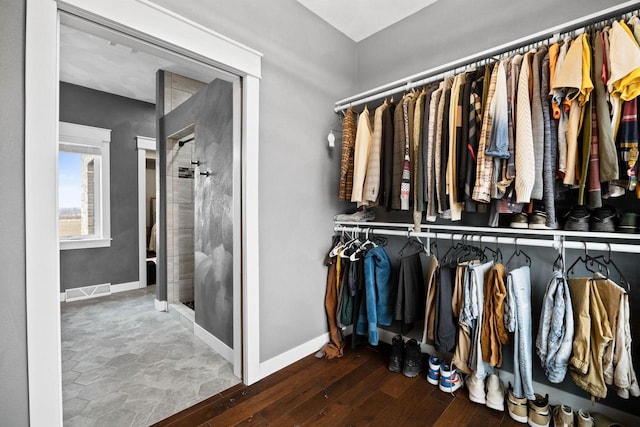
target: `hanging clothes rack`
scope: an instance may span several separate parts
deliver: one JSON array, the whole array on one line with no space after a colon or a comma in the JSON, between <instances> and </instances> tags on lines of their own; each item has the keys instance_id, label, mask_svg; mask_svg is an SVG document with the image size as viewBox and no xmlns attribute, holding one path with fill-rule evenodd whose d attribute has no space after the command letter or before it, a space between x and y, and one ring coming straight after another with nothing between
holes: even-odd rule
<instances>
[{"instance_id":1,"label":"hanging clothes rack","mask_svg":"<svg viewBox=\"0 0 640 427\"><path fill-rule=\"evenodd\" d=\"M640 244L629 243L585 242L584 233L559 230L542 230L500 229L485 227L468 227L462 226L456 227L422 224L422 228L427 231L413 231L413 224L387 223L364 223L358 224L352 223L336 222L333 232L363 233L367 232L371 235L402 236L411 236L428 238L426 246L429 247L431 238L456 241L465 240L472 242L515 245L552 248L561 252L565 249L586 249L590 250L640 254ZM615 233L588 233L589 238L605 238L628 241L633 240L640 241L640 235L619 235ZM567 236L577 240L566 240ZM526 234L527 237L518 237Z\"/></svg>"},{"instance_id":2,"label":"hanging clothes rack","mask_svg":"<svg viewBox=\"0 0 640 427\"><path fill-rule=\"evenodd\" d=\"M637 9L640 5L640 0L631 0L611 7L562 24L483 51L421 72L363 92L336 102L334 110L337 113L345 110L350 107L361 105L413 89L441 79L450 74L455 75L457 70L462 71L468 67L481 62L524 47L529 47L541 42L547 41L552 43L558 40L562 34L567 34L572 32L576 34L587 26L611 19Z\"/></svg>"}]
</instances>

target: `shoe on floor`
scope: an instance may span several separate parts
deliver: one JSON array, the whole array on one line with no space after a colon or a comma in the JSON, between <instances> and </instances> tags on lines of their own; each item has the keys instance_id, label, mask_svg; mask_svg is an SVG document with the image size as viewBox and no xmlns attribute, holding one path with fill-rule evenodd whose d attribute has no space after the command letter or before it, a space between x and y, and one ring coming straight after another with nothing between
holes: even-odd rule
<instances>
[{"instance_id":1,"label":"shoe on floor","mask_svg":"<svg viewBox=\"0 0 640 427\"><path fill-rule=\"evenodd\" d=\"M534 400L528 400L528 422L529 426L534 427L547 427L550 425L551 417L549 405L548 400L548 395L543 396L536 393Z\"/></svg>"},{"instance_id":2,"label":"shoe on floor","mask_svg":"<svg viewBox=\"0 0 640 427\"><path fill-rule=\"evenodd\" d=\"M406 377L412 378L417 376L421 372L422 358L422 354L419 345L415 339L410 339L405 345L405 355L402 372Z\"/></svg>"},{"instance_id":3,"label":"shoe on floor","mask_svg":"<svg viewBox=\"0 0 640 427\"><path fill-rule=\"evenodd\" d=\"M405 350L404 342L401 335L397 335L392 338L392 346L389 361L388 369L393 372L401 372L402 368L404 354Z\"/></svg>"},{"instance_id":4,"label":"shoe on floor","mask_svg":"<svg viewBox=\"0 0 640 427\"><path fill-rule=\"evenodd\" d=\"M595 426L595 422L593 417L587 412L584 412L581 408L576 415L577 423L577 427L593 427Z\"/></svg>"},{"instance_id":5,"label":"shoe on floor","mask_svg":"<svg viewBox=\"0 0 640 427\"><path fill-rule=\"evenodd\" d=\"M559 405L554 408L553 413L553 417L554 427L574 427L574 415L573 411L571 407L567 405Z\"/></svg>"},{"instance_id":6,"label":"shoe on floor","mask_svg":"<svg viewBox=\"0 0 640 427\"><path fill-rule=\"evenodd\" d=\"M463 380L461 376L455 368L447 363L443 363L440 368L440 376L439 389L444 392L451 393L455 392L463 386Z\"/></svg>"},{"instance_id":7,"label":"shoe on floor","mask_svg":"<svg viewBox=\"0 0 640 427\"><path fill-rule=\"evenodd\" d=\"M531 229L543 229L554 230L558 228L556 221L550 226L547 225L548 219L546 212L542 211L534 211L531 215L529 219L528 228Z\"/></svg>"},{"instance_id":8,"label":"shoe on floor","mask_svg":"<svg viewBox=\"0 0 640 427\"><path fill-rule=\"evenodd\" d=\"M371 209L363 209L355 212L351 214L339 214L334 216L334 221L357 222L371 221L375 220L375 212Z\"/></svg>"},{"instance_id":9,"label":"shoe on floor","mask_svg":"<svg viewBox=\"0 0 640 427\"><path fill-rule=\"evenodd\" d=\"M492 409L500 411L504 411L504 386L500 378L496 374L492 374L488 377L487 382L486 406Z\"/></svg>"},{"instance_id":10,"label":"shoe on floor","mask_svg":"<svg viewBox=\"0 0 640 427\"><path fill-rule=\"evenodd\" d=\"M430 356L428 362L428 369L426 378L428 383L436 386L439 384L440 376L440 367L443 361L436 356Z\"/></svg>"},{"instance_id":11,"label":"shoe on floor","mask_svg":"<svg viewBox=\"0 0 640 427\"><path fill-rule=\"evenodd\" d=\"M616 209L611 207L605 206L606 207L597 208L592 212L590 223L590 231L599 232L614 232L616 229L616 224L619 217L619 213Z\"/></svg>"},{"instance_id":12,"label":"shoe on floor","mask_svg":"<svg viewBox=\"0 0 640 427\"><path fill-rule=\"evenodd\" d=\"M529 228L529 218L527 213L521 212L523 213L519 213L512 215L510 226L511 228L524 229Z\"/></svg>"},{"instance_id":13,"label":"shoe on floor","mask_svg":"<svg viewBox=\"0 0 640 427\"><path fill-rule=\"evenodd\" d=\"M466 386L468 390L469 400L476 403L481 404L485 404L486 400L485 387L484 380L479 379L475 374L471 374L466 377L465 382Z\"/></svg>"},{"instance_id":14,"label":"shoe on floor","mask_svg":"<svg viewBox=\"0 0 640 427\"><path fill-rule=\"evenodd\" d=\"M564 229L570 231L589 231L589 226L590 214L586 207L582 206L576 206L570 210L567 214Z\"/></svg>"},{"instance_id":15,"label":"shoe on floor","mask_svg":"<svg viewBox=\"0 0 640 427\"><path fill-rule=\"evenodd\" d=\"M510 417L517 422L525 424L528 422L527 412L528 414L527 403L527 398L518 398L513 395L513 391L510 387L507 394L507 406L508 412Z\"/></svg>"}]
</instances>

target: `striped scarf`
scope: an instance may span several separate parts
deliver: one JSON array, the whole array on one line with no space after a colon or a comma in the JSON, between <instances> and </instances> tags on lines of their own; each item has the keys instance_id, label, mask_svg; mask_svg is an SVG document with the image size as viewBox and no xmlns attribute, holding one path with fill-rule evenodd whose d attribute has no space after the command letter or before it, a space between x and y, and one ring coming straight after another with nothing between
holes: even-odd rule
<instances>
[{"instance_id":1,"label":"striped scarf","mask_svg":"<svg viewBox=\"0 0 640 427\"><path fill-rule=\"evenodd\" d=\"M402 172L401 190L400 194L401 210L409 210L409 203L411 179L410 161L411 157L411 151L409 135L409 127L408 106L409 100L405 99L402 105L403 110L404 126L405 150Z\"/></svg>"}]
</instances>

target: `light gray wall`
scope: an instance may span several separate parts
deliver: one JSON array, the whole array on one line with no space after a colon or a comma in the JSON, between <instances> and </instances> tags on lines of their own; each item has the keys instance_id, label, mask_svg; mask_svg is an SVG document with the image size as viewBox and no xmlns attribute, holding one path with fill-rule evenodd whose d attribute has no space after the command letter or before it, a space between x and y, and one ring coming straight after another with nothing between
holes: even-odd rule
<instances>
[{"instance_id":1,"label":"light gray wall","mask_svg":"<svg viewBox=\"0 0 640 427\"><path fill-rule=\"evenodd\" d=\"M624 2L615 0L570 0L562 1L550 0L528 1L487 0L479 1L456 0L440 0L415 14L384 30L358 43L358 91L369 89L494 47Z\"/></svg>"},{"instance_id":2,"label":"light gray wall","mask_svg":"<svg viewBox=\"0 0 640 427\"><path fill-rule=\"evenodd\" d=\"M2 134L0 145L0 229L0 260L1 265L0 284L0 331L0 424L10 426L27 426L29 422L28 407L27 346L26 338L25 209L24 165L25 161L24 138L24 114L25 2L21 0L3 0L0 19L0 91L3 100L0 104L0 127Z\"/></svg>"},{"instance_id":3,"label":"light gray wall","mask_svg":"<svg viewBox=\"0 0 640 427\"><path fill-rule=\"evenodd\" d=\"M155 137L155 105L62 82L60 86L60 121L112 129L110 148L111 233L112 241L110 247L60 251L60 280L61 292L66 289L89 285L105 283L117 284L137 281L139 277L137 156L135 136Z\"/></svg>"},{"instance_id":4,"label":"light gray wall","mask_svg":"<svg viewBox=\"0 0 640 427\"><path fill-rule=\"evenodd\" d=\"M331 239L333 214L346 208L336 202L340 155L338 146L332 151L327 148L326 136L337 118L332 111L334 101L353 93L354 87L356 44L293 0L267 2L259 0L222 0L214 2L197 1L160 0L156 3L264 53L260 87L260 213L260 299L261 349L260 360L264 361L319 336L327 331L323 302L326 273L323 258Z\"/></svg>"}]
</instances>

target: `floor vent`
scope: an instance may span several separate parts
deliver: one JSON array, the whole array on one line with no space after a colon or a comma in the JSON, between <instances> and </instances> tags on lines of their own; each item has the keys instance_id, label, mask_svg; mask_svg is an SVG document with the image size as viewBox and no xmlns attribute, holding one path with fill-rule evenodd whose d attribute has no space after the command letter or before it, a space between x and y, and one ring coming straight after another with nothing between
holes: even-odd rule
<instances>
[{"instance_id":1,"label":"floor vent","mask_svg":"<svg viewBox=\"0 0 640 427\"><path fill-rule=\"evenodd\" d=\"M111 295L111 284L101 284L89 286L69 289L65 290L65 301L67 302L81 300L98 297L100 296Z\"/></svg>"}]
</instances>

